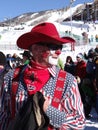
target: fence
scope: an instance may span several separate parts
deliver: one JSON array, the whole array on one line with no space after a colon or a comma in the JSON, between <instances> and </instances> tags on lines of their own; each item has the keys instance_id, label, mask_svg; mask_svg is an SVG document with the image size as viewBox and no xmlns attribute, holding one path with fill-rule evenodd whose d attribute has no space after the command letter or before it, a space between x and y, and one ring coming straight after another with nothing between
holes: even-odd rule
<instances>
[{"instance_id":1,"label":"fence","mask_svg":"<svg viewBox=\"0 0 98 130\"><path fill-rule=\"evenodd\" d=\"M14 45L10 44L0 44L0 48L1 52L3 50L19 50L19 48L17 46L17 45L12 44Z\"/></svg>"},{"instance_id":2,"label":"fence","mask_svg":"<svg viewBox=\"0 0 98 130\"><path fill-rule=\"evenodd\" d=\"M0 49L2 52L3 50L18 50L19 51L19 50L22 50L20 48L18 48L18 46L12 42L10 43L11 42L7 43L6 41L4 41L0 43ZM78 36L74 36L75 39L76 39L76 43L75 46L86 45L86 44L89 44L89 45L97 45L98 44L98 41L94 40L90 42L88 41L88 43L85 43L81 37L78 37ZM7 43L7 44L6 44Z\"/></svg>"}]
</instances>

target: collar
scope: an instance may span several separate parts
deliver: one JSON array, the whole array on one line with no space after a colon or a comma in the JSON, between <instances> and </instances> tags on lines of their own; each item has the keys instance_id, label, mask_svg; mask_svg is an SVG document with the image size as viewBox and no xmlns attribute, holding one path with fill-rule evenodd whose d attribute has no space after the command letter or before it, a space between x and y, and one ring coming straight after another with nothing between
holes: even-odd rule
<instances>
[{"instance_id":1,"label":"collar","mask_svg":"<svg viewBox=\"0 0 98 130\"><path fill-rule=\"evenodd\" d=\"M51 66L53 67L48 68L49 73L54 77L56 76L56 66Z\"/></svg>"}]
</instances>

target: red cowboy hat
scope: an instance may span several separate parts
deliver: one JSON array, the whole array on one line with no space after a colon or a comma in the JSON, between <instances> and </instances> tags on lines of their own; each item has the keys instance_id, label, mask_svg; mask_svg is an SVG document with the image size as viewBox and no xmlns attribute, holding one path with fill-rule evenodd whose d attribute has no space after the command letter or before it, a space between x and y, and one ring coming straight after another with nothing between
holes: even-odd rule
<instances>
[{"instance_id":1,"label":"red cowboy hat","mask_svg":"<svg viewBox=\"0 0 98 130\"><path fill-rule=\"evenodd\" d=\"M26 33L22 35L18 38L17 43L18 47L24 49L29 49L29 47L33 44L40 42L48 43L59 44L71 43L75 42L75 40L69 37L63 38L60 37L56 28L54 24L46 22L44 23L42 23L34 27L31 31L31 32Z\"/></svg>"}]
</instances>

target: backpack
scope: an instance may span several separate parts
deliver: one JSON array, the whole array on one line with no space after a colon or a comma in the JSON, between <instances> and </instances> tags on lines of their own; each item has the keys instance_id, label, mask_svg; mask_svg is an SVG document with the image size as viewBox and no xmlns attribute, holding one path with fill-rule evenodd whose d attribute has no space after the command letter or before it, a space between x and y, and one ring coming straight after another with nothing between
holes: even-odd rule
<instances>
[{"instance_id":1,"label":"backpack","mask_svg":"<svg viewBox=\"0 0 98 130\"><path fill-rule=\"evenodd\" d=\"M49 123L49 119L44 112L42 107L44 102L44 98L42 94L43 93L37 92L35 94L30 96L27 101L19 111L18 115L17 113L16 115L14 119L14 120L11 121L7 130L47 130L48 128Z\"/></svg>"}]
</instances>

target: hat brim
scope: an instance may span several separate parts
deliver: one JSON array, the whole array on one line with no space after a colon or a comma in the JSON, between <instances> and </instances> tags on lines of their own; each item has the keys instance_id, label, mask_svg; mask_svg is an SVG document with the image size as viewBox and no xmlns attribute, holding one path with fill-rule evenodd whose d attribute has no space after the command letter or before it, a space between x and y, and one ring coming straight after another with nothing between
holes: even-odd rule
<instances>
[{"instance_id":1,"label":"hat brim","mask_svg":"<svg viewBox=\"0 0 98 130\"><path fill-rule=\"evenodd\" d=\"M61 37L57 38L58 37L52 37L51 35L51 37L41 33L36 32L32 33L34 32L28 32L30 33L26 33L20 36L17 40L17 46L20 48L25 49L29 49L31 45L32 45L39 42L49 43L61 45L60 44L72 43L76 41L72 38L68 37L59 38Z\"/></svg>"},{"instance_id":2,"label":"hat brim","mask_svg":"<svg viewBox=\"0 0 98 130\"><path fill-rule=\"evenodd\" d=\"M66 39L67 39L71 41L72 42L67 42L70 43L75 43L76 42L74 38L66 36L65 36L61 38Z\"/></svg>"}]
</instances>

